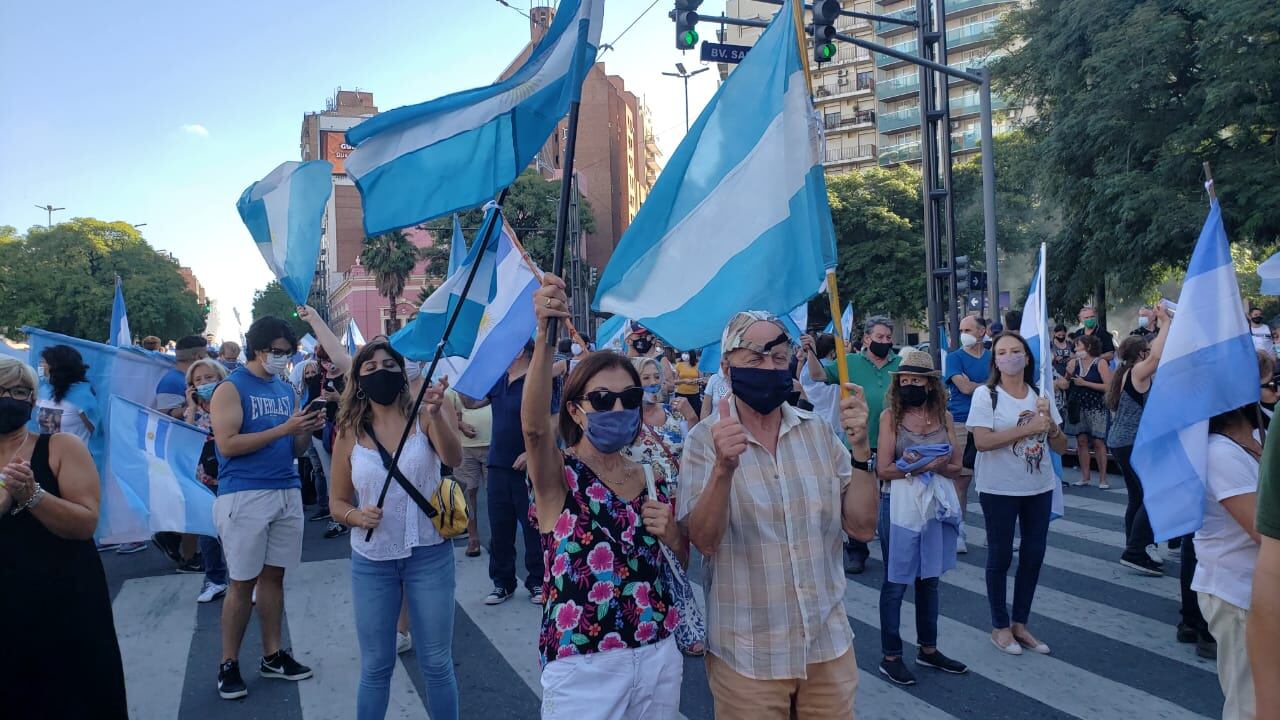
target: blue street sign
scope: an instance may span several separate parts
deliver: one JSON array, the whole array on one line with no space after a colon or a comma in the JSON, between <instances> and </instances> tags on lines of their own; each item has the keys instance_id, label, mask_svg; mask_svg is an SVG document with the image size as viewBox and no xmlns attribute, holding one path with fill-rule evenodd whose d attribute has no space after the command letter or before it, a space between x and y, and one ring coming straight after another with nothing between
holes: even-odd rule
<instances>
[{"instance_id":1,"label":"blue street sign","mask_svg":"<svg viewBox=\"0 0 1280 720\"><path fill-rule=\"evenodd\" d=\"M712 62L739 63L751 48L751 46L706 42L701 44L701 60L705 62Z\"/></svg>"}]
</instances>

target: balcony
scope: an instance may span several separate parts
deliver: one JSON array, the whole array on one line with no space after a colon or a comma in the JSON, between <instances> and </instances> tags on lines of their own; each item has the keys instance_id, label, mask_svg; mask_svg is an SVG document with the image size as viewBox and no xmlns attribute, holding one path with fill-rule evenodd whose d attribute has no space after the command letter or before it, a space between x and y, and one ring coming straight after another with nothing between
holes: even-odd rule
<instances>
[{"instance_id":1,"label":"balcony","mask_svg":"<svg viewBox=\"0 0 1280 720\"><path fill-rule=\"evenodd\" d=\"M815 86L814 91L816 103L825 103L839 100L872 91L875 86L874 80L869 78L862 82L850 77L840 78L835 82L828 82Z\"/></svg>"},{"instance_id":2,"label":"balcony","mask_svg":"<svg viewBox=\"0 0 1280 720\"><path fill-rule=\"evenodd\" d=\"M841 16L836 25L837 33L853 35L860 30L871 27L871 21L865 19L845 17Z\"/></svg>"},{"instance_id":3,"label":"balcony","mask_svg":"<svg viewBox=\"0 0 1280 720\"><path fill-rule=\"evenodd\" d=\"M961 61L953 61L949 63L951 67L962 70L969 70L988 66L991 62L1008 54L1006 51L992 51L980 59L976 59ZM953 85L968 82L952 76L949 80L949 85Z\"/></svg>"},{"instance_id":4,"label":"balcony","mask_svg":"<svg viewBox=\"0 0 1280 720\"><path fill-rule=\"evenodd\" d=\"M890 48L909 55L913 57L917 57L917 44L915 38L912 38L894 45L889 45ZM905 62L899 59L886 55L881 54L876 56L876 66L879 68L886 68L896 66Z\"/></svg>"},{"instance_id":5,"label":"balcony","mask_svg":"<svg viewBox=\"0 0 1280 720\"><path fill-rule=\"evenodd\" d=\"M918 94L919 88L919 75L914 72L910 74L891 79L879 81L876 85L876 98L882 100L887 100L908 95Z\"/></svg>"},{"instance_id":6,"label":"balcony","mask_svg":"<svg viewBox=\"0 0 1280 720\"><path fill-rule=\"evenodd\" d=\"M970 93L950 98L949 103L950 114L953 119L980 113L980 95L976 93ZM992 112L1008 109L1008 103L1004 98L998 95L992 95Z\"/></svg>"},{"instance_id":7,"label":"balcony","mask_svg":"<svg viewBox=\"0 0 1280 720\"><path fill-rule=\"evenodd\" d=\"M951 150L953 154L963 152L975 150L979 148L980 144L980 134L977 130L960 134L951 134Z\"/></svg>"},{"instance_id":8,"label":"balcony","mask_svg":"<svg viewBox=\"0 0 1280 720\"><path fill-rule=\"evenodd\" d=\"M1004 5L1016 1L1014 0L949 0L946 8L948 17L953 17L961 13L977 9L984 9L991 6Z\"/></svg>"},{"instance_id":9,"label":"balcony","mask_svg":"<svg viewBox=\"0 0 1280 720\"><path fill-rule=\"evenodd\" d=\"M883 148L878 156L879 165L884 166L898 164L904 162L918 161L920 157L920 141L912 141Z\"/></svg>"},{"instance_id":10,"label":"balcony","mask_svg":"<svg viewBox=\"0 0 1280 720\"><path fill-rule=\"evenodd\" d=\"M986 21L969 24L947 30L947 40L948 50L953 50L994 40L998 19L992 19Z\"/></svg>"},{"instance_id":11,"label":"balcony","mask_svg":"<svg viewBox=\"0 0 1280 720\"><path fill-rule=\"evenodd\" d=\"M889 35L901 32L911 31L915 29L909 26L881 21L875 21L875 32L879 35ZM890 13L883 13L885 17L907 20L916 20L916 12L915 8L908 8Z\"/></svg>"},{"instance_id":12,"label":"balcony","mask_svg":"<svg viewBox=\"0 0 1280 720\"><path fill-rule=\"evenodd\" d=\"M890 133L913 128L919 129L920 123L920 115L918 107L909 107L894 112L880 114L878 122L878 133Z\"/></svg>"},{"instance_id":13,"label":"balcony","mask_svg":"<svg viewBox=\"0 0 1280 720\"><path fill-rule=\"evenodd\" d=\"M877 153L875 144L852 144L840 146L827 146L824 164L828 166L861 161L875 160Z\"/></svg>"},{"instance_id":14,"label":"balcony","mask_svg":"<svg viewBox=\"0 0 1280 720\"><path fill-rule=\"evenodd\" d=\"M874 123L876 119L876 114L874 110L860 110L850 115L834 114L828 114L824 120L824 128L829 131L840 131Z\"/></svg>"}]
</instances>

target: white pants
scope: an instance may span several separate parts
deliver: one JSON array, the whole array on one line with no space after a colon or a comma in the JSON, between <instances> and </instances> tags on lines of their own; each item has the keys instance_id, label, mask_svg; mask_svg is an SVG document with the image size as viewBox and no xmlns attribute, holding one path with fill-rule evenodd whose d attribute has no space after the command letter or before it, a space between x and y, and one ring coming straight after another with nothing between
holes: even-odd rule
<instances>
[{"instance_id":1,"label":"white pants","mask_svg":"<svg viewBox=\"0 0 1280 720\"><path fill-rule=\"evenodd\" d=\"M1209 629L1217 644L1217 670L1221 688L1225 698L1222 720L1252 720L1256 717L1255 690L1246 647L1246 629L1247 611L1214 595L1200 592L1198 596L1198 603Z\"/></svg>"},{"instance_id":2,"label":"white pants","mask_svg":"<svg viewBox=\"0 0 1280 720\"><path fill-rule=\"evenodd\" d=\"M636 649L621 649L559 659L548 664L541 673L542 695L541 717L545 720L673 720L678 717L683 668L683 661L673 636L659 642Z\"/></svg>"}]
</instances>

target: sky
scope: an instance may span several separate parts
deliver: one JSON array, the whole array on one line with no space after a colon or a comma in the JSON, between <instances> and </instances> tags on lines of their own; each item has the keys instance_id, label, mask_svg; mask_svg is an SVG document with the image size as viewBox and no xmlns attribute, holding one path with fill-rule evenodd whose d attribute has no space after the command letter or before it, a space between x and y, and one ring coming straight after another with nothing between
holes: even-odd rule
<instances>
[{"instance_id":1,"label":"sky","mask_svg":"<svg viewBox=\"0 0 1280 720\"><path fill-rule=\"evenodd\" d=\"M495 0L364 0L358 3L323 0L226 0L214 3L177 3L136 0L0 0L0 137L7 138L0 170L0 224L25 229L46 223L45 203L64 208L53 220L87 217L138 224L146 240L192 268L219 310L218 339L237 337L231 307L248 320L253 294L272 277L234 208L244 188L286 160L300 160L299 140L303 113L321 110L336 88L371 91L380 110L418 103L456 91L490 84L529 40L528 19ZM684 89L681 80L660 75L681 61L691 71L702 66L695 53L675 50L669 0L659 0L625 35L621 34L650 4L651 0L607 0L602 41L617 44L599 59L650 105L660 146L668 157L684 136ZM690 112L694 118L718 87L715 69L689 81ZM516 9L527 11L531 0L507 0Z\"/></svg>"}]
</instances>

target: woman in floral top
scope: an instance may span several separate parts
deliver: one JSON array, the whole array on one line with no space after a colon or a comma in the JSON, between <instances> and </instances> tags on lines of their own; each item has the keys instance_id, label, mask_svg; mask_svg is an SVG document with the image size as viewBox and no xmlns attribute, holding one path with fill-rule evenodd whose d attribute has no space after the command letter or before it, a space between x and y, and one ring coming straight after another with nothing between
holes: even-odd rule
<instances>
[{"instance_id":1,"label":"woman in floral top","mask_svg":"<svg viewBox=\"0 0 1280 720\"><path fill-rule=\"evenodd\" d=\"M698 418L685 398L675 397L669 408L657 400L661 387L661 373L655 358L632 358L632 362L638 372L644 392L641 429L634 444L622 451L624 455L634 461L658 466L674 493L678 485L679 463L683 447L686 425L682 425L682 420L689 425L697 424Z\"/></svg>"},{"instance_id":2,"label":"woman in floral top","mask_svg":"<svg viewBox=\"0 0 1280 720\"><path fill-rule=\"evenodd\" d=\"M688 542L675 522L668 481L660 466L637 464L622 454L640 433L643 391L639 374L625 357L608 351L587 355L570 374L563 390L564 411L559 414L559 434L568 450L559 451L550 418L553 352L545 337L546 319L568 317L563 281L548 273L533 300L539 323L535 352L526 377L521 412L534 503L530 510L541 530L546 575L544 593L546 599L540 637L542 718L637 717L660 720L678 717L683 663L672 634L680 618L662 578L662 542L684 562L688 553ZM645 485L647 473L653 476L657 497L650 497Z\"/></svg>"}]
</instances>

